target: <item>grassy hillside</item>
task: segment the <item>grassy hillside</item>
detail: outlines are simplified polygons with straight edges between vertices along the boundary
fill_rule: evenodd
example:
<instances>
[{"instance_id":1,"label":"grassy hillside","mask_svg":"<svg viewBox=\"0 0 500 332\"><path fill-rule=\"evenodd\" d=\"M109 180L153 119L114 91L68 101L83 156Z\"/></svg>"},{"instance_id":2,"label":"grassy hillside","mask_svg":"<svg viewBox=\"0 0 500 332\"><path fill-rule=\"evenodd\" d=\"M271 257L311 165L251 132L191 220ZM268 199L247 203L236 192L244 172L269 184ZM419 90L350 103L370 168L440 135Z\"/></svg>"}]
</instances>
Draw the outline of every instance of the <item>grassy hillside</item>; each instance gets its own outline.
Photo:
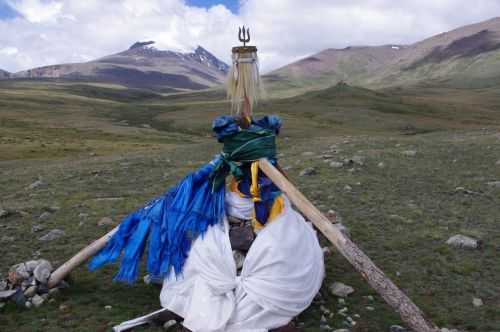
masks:
<instances>
[{"instance_id":1,"label":"grassy hillside","mask_svg":"<svg viewBox=\"0 0 500 332\"><path fill-rule=\"evenodd\" d=\"M331 88L294 97L263 101L257 110L258 114L276 113L285 119L279 145L282 165L299 188L323 211L336 210L349 230L354 241L439 325L471 331L500 331L498 246L500 235L497 225L500 189L486 183L500 179L500 94L495 88L461 89L429 87L375 91L338 84ZM0 206L13 212L0 220L0 275L4 276L11 265L38 256L50 259L58 265L113 226L97 226L101 218L110 217L117 222L126 214L162 192L189 172L213 157L221 148L211 135L211 121L215 116L228 113L229 106L220 90L170 95L113 86L68 85L51 82L4 82L0 83ZM106 331L114 324L159 308L159 289L139 282L132 286L113 283L114 266L91 273L82 267L72 273L72 287L63 291L54 301L36 309L24 310L9 304L0 311L0 331ZM326 257L327 275L320 299L296 320L308 331L318 331L322 305L335 313L327 322L333 328L345 327L345 318L336 312L345 306L357 323L350 332L387 331L392 324L401 324L398 318L339 254L334 252ZM484 240L484 249L470 251L451 248L444 242L457 232ZM356 290L343 305L327 291L333 280L353 285ZM63 229L67 235L50 243L37 240L53 228ZM354 157L363 161L335 169L329 163ZM306 167L315 167L317 174L302 177L298 174ZM480 297L485 305L477 308L472 305L472 297ZM39 178L47 185L32 189L28 186ZM44 211L52 211L47 219L39 220ZM144 331L161 331L160 327L147 327ZM41 225L44 230L33 232L33 225ZM415 151L415 156L404 152Z\"/></svg>"}]
</instances>

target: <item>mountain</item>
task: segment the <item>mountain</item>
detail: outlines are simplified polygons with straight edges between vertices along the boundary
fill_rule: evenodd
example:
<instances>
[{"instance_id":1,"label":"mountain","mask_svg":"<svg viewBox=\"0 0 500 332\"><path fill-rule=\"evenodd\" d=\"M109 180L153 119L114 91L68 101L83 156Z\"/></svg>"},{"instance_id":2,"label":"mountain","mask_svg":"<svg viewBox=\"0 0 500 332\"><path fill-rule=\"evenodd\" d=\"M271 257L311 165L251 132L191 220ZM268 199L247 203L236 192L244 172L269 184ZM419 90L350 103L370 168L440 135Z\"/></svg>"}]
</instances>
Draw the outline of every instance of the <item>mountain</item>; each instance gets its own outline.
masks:
<instances>
[{"instance_id":1,"label":"mountain","mask_svg":"<svg viewBox=\"0 0 500 332\"><path fill-rule=\"evenodd\" d=\"M8 72L4 70L0 69L0 79L4 79L9 78L11 74Z\"/></svg>"},{"instance_id":2,"label":"mountain","mask_svg":"<svg viewBox=\"0 0 500 332\"><path fill-rule=\"evenodd\" d=\"M153 41L134 43L129 49L122 52L84 63L75 63L45 66L24 71L13 74L12 78L34 78L98 82L124 85L130 87L193 90L203 89L221 84L225 78L229 67L209 52L199 45L192 53L185 53L155 49Z\"/></svg>"},{"instance_id":3,"label":"mountain","mask_svg":"<svg viewBox=\"0 0 500 332\"><path fill-rule=\"evenodd\" d=\"M360 86L372 88L413 85L424 83L436 83L459 87L474 87L500 85L500 18L495 18L490 20L449 31L410 45L357 46L340 49L328 49L280 68L265 76L265 80L272 86L279 88L293 88L307 90L329 86L341 81Z\"/></svg>"}]
</instances>

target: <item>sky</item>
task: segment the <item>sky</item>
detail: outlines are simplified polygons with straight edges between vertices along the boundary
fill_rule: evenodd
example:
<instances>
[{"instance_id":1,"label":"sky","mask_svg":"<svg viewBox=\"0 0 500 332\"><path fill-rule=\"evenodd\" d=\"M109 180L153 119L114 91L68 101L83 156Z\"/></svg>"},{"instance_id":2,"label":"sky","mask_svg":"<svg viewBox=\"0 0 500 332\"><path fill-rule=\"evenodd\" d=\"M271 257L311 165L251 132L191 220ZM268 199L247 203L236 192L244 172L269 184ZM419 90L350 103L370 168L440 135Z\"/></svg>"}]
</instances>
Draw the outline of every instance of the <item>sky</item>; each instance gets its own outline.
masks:
<instances>
[{"instance_id":1,"label":"sky","mask_svg":"<svg viewBox=\"0 0 500 332\"><path fill-rule=\"evenodd\" d=\"M0 69L15 72L45 65L87 61L125 50L136 41L155 40L157 48L187 52L200 45L229 64L231 47L240 44L237 40L238 26L245 25L250 27L252 38L251 44L258 46L261 68L266 72L328 48L340 48L356 45L409 44L448 30L500 16L500 0L475 0L473 6L471 0L232 0L0 0Z\"/></svg>"}]
</instances>

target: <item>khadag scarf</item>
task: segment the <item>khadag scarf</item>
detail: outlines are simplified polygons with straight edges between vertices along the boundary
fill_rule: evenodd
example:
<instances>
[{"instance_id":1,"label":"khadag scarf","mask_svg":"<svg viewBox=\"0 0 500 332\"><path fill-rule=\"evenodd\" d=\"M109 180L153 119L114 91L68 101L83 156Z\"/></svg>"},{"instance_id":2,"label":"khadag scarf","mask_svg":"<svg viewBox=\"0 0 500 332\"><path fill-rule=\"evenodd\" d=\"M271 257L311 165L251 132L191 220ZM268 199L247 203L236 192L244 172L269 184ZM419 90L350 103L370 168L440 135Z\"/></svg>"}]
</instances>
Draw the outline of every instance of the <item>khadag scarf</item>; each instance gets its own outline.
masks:
<instances>
[{"instance_id":1,"label":"khadag scarf","mask_svg":"<svg viewBox=\"0 0 500 332\"><path fill-rule=\"evenodd\" d=\"M122 256L120 267L113 280L132 283L137 279L139 264L146 248L148 246L147 269L154 278L164 278L173 271L176 275L180 275L188 256L193 241L199 236L204 234L208 228L223 220L225 213L224 203L225 199L225 178L232 173L237 179L243 176L239 163L257 160L261 158L268 158L272 160L276 159L275 131L259 128L255 130L242 130L225 136L223 140L224 146L223 152L215 159L189 175L165 193L124 218L117 231L103 248L90 260L89 269L94 270L110 262L115 262Z\"/></svg>"}]
</instances>

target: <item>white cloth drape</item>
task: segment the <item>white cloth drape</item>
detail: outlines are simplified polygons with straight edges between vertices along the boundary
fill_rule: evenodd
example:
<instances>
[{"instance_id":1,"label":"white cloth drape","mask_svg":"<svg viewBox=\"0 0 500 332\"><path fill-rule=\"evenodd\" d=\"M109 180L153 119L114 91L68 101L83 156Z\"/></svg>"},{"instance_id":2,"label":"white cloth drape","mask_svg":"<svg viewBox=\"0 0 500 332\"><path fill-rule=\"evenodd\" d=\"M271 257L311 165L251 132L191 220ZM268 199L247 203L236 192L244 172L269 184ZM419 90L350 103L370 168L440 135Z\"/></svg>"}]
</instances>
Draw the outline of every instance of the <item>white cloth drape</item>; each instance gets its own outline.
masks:
<instances>
[{"instance_id":1,"label":"white cloth drape","mask_svg":"<svg viewBox=\"0 0 500 332\"><path fill-rule=\"evenodd\" d=\"M195 240L183 270L183 275L177 278L173 275L165 279L160 296L162 306L184 318L184 326L194 332L264 332L287 324L290 320L308 307L319 290L324 276L323 254L312 226L304 221L303 217L291 208L289 201L285 196L285 208L282 214L259 232L246 257L240 277L237 274L229 239L229 231L228 222L210 227L204 236ZM233 193L228 193L226 197L227 213L242 218L250 217L252 201L240 197Z\"/></svg>"}]
</instances>

